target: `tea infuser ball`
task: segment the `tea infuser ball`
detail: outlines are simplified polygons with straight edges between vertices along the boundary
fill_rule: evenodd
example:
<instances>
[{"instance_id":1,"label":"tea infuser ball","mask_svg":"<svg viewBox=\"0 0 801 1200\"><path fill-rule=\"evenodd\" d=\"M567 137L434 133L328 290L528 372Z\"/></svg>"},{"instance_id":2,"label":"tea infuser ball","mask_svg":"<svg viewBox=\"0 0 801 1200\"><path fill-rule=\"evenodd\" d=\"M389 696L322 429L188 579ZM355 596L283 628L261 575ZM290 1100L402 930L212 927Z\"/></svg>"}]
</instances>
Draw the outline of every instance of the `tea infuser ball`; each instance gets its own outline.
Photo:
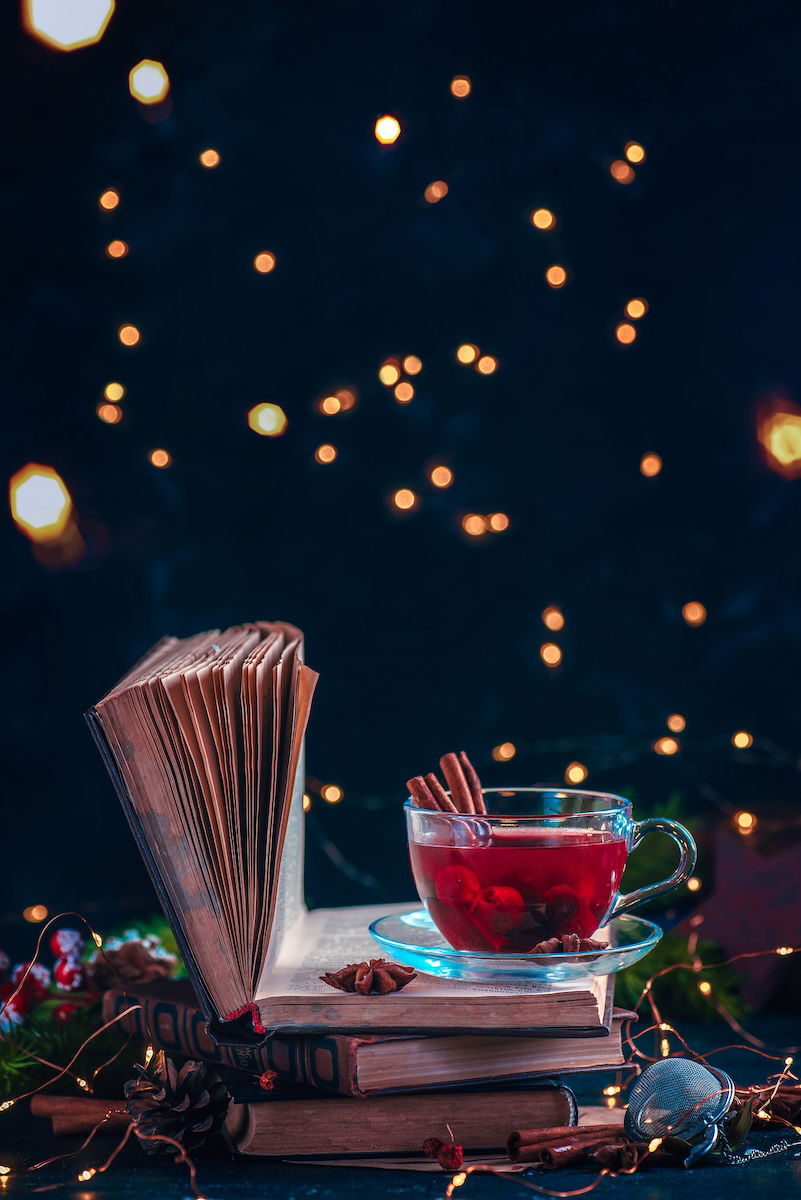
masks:
<instances>
[{"instance_id":1,"label":"tea infuser ball","mask_svg":"<svg viewBox=\"0 0 801 1200\"><path fill-rule=\"evenodd\" d=\"M642 1141L675 1136L693 1144L684 1164L690 1166L716 1148L722 1136L721 1126L730 1110L735 1098L734 1083L725 1072L690 1059L668 1058L656 1062L645 1069L631 1090L625 1118L625 1130L631 1138Z\"/></svg>"}]
</instances>

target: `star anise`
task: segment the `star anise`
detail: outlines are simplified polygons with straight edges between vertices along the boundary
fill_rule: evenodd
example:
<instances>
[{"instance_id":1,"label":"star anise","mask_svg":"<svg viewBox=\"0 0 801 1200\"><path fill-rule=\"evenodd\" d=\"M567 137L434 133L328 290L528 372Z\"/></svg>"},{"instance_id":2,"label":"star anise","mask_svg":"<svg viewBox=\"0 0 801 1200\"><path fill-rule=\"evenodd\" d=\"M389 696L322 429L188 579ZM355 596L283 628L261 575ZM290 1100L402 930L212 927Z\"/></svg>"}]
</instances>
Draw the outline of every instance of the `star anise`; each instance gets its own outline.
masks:
<instances>
[{"instance_id":1,"label":"star anise","mask_svg":"<svg viewBox=\"0 0 801 1200\"><path fill-rule=\"evenodd\" d=\"M349 993L368 994L386 994L400 990L418 974L413 968L390 962L382 958L354 964L349 964L337 971L327 972L318 978L333 988Z\"/></svg>"},{"instance_id":2,"label":"star anise","mask_svg":"<svg viewBox=\"0 0 801 1200\"><path fill-rule=\"evenodd\" d=\"M563 933L538 943L532 947L531 953L543 954L562 953L573 953L605 950L608 944L588 938L581 938L575 933Z\"/></svg>"}]
</instances>

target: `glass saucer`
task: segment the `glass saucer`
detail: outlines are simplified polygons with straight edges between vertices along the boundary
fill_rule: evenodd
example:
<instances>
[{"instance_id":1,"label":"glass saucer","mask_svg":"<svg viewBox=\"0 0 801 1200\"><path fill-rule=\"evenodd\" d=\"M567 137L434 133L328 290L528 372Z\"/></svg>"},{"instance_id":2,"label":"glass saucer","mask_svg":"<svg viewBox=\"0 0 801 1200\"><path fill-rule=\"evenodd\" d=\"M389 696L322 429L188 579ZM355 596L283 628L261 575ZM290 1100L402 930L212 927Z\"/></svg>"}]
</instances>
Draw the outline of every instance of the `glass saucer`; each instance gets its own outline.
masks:
<instances>
[{"instance_id":1,"label":"glass saucer","mask_svg":"<svg viewBox=\"0 0 801 1200\"><path fill-rule=\"evenodd\" d=\"M604 949L574 954L506 954L459 951L449 946L424 909L417 909L407 913L383 916L370 925L370 934L391 959L429 975L458 980L484 982L502 979L514 979L551 984L613 974L637 962L652 950L662 937L662 929L654 923L629 913L616 917L595 934L593 938L609 943Z\"/></svg>"}]
</instances>

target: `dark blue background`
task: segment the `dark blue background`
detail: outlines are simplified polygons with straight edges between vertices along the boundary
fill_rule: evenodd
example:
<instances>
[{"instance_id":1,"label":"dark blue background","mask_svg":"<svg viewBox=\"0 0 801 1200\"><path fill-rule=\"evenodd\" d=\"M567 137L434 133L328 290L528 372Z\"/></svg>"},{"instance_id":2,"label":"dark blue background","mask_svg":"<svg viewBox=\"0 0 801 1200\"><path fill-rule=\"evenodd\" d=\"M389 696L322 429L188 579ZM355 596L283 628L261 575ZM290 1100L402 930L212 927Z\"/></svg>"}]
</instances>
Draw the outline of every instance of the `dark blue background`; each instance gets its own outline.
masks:
<instances>
[{"instance_id":1,"label":"dark blue background","mask_svg":"<svg viewBox=\"0 0 801 1200\"><path fill-rule=\"evenodd\" d=\"M777 771L733 765L729 737L739 727L795 753L799 747L799 488L767 470L755 434L757 406L776 391L798 397L799 83L801 11L792 3L458 3L440 0L207 4L147 0L120 5L100 45L70 54L54 53L20 33L13 6L5 6L4 169L3 462L7 477L30 460L55 466L70 487L89 552L75 569L45 570L9 519L4 524L2 720L10 751L4 779L0 913L8 941L24 904L138 912L152 907L148 884L80 715L156 637L249 619L285 617L306 629L308 659L322 674L307 747L310 774L345 787L342 806L314 802L309 890L315 902L408 895L399 814L404 780L452 748L467 747L488 782L560 780L567 760L586 761L595 787L631 787L652 801L678 787L700 806L705 779L752 808L771 799ZM171 77L170 113L157 121L127 95L127 72L143 56L163 60ZM389 354L421 356L414 403L399 408L376 374ZM550 672L539 659L545 605L564 608L563 667ZM290 421L282 439L259 438L247 428L247 410L260 400L282 404ZM618 346L613 332L626 300L640 294L651 304L633 347ZM687 716L687 739L676 762L649 753L672 711ZM465 511L509 513L510 532L471 540L459 528ZM615 183L607 168L635 138L649 155L629 188ZM108 379L125 383L124 422L107 427L94 414ZM457 365L453 350L467 340L500 359L489 378ZM358 407L334 418L317 414L315 400L342 385L358 389ZM378 147L371 129L381 112L395 113L405 128L395 147ZM335 870L320 841L329 834L358 870L352 880ZM419 510L401 516L387 500L402 485L421 494ZM455 486L439 493L425 479L431 461L452 466ZM543 204L558 214L555 233L533 231L527 216ZM688 599L707 605L708 623L690 630L680 616ZM571 284L553 292L542 277L552 261L569 266ZM646 450L663 456L663 474L644 480L637 465ZM115 337L124 320L142 328L142 345L129 351ZM519 747L513 764L493 764L491 746L509 739ZM421 194L434 178L449 182L446 200L428 206ZM130 242L130 256L114 263L102 251L113 236ZM276 271L258 276L251 259L261 249L277 254ZM453 99L448 82L460 72L473 80L469 99ZM102 214L96 199L110 185L122 193L118 210ZM337 462L318 467L313 449L325 440L338 446ZM170 470L154 470L146 456L157 445L174 455ZM204 171L197 154L213 145L223 164ZM797 808L797 774L782 793Z\"/></svg>"}]
</instances>

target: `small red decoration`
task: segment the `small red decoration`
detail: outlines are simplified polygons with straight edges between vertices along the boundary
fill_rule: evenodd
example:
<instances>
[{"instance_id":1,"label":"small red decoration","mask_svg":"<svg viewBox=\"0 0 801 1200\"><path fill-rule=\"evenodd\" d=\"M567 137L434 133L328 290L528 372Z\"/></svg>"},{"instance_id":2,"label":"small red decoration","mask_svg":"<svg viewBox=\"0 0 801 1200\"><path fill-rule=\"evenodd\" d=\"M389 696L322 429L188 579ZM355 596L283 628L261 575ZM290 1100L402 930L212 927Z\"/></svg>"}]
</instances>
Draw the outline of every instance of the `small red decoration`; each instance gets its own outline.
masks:
<instances>
[{"instance_id":1,"label":"small red decoration","mask_svg":"<svg viewBox=\"0 0 801 1200\"><path fill-rule=\"evenodd\" d=\"M79 991L86 983L86 969L82 959L85 943L79 932L73 929L62 929L54 933L50 939L50 948L57 959L52 973L57 989L64 991Z\"/></svg>"},{"instance_id":2,"label":"small red decoration","mask_svg":"<svg viewBox=\"0 0 801 1200\"><path fill-rule=\"evenodd\" d=\"M276 1089L279 1083L279 1078L278 1073L273 1070L268 1069L261 1074L259 1078L259 1085L262 1090L269 1092Z\"/></svg>"},{"instance_id":3,"label":"small red decoration","mask_svg":"<svg viewBox=\"0 0 801 1200\"><path fill-rule=\"evenodd\" d=\"M456 1171L462 1166L463 1160L463 1147L453 1142L442 1145L437 1154L437 1159L441 1168L446 1171Z\"/></svg>"},{"instance_id":4,"label":"small red decoration","mask_svg":"<svg viewBox=\"0 0 801 1200\"><path fill-rule=\"evenodd\" d=\"M440 1138L432 1137L425 1140L422 1147L423 1153L430 1158L436 1158L440 1150L445 1144Z\"/></svg>"}]
</instances>

